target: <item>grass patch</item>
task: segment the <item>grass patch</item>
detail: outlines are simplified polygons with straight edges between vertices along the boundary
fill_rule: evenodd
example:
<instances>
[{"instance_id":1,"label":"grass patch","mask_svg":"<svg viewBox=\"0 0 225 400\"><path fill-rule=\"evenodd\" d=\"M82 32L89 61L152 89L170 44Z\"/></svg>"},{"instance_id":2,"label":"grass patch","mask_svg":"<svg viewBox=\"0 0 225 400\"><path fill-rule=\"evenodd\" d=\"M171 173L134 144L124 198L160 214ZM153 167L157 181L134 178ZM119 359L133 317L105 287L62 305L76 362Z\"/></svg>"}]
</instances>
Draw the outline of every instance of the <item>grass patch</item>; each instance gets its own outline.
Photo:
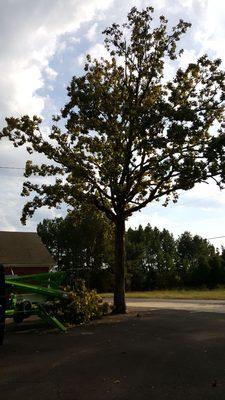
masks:
<instances>
[{"instance_id":1,"label":"grass patch","mask_svg":"<svg viewBox=\"0 0 225 400\"><path fill-rule=\"evenodd\" d=\"M126 292L126 298L131 298L154 299L187 299L218 300L225 300L225 288L219 288L211 290L198 289L192 290L159 290L140 292ZM102 293L101 296L105 298L109 298L113 297L113 293Z\"/></svg>"}]
</instances>

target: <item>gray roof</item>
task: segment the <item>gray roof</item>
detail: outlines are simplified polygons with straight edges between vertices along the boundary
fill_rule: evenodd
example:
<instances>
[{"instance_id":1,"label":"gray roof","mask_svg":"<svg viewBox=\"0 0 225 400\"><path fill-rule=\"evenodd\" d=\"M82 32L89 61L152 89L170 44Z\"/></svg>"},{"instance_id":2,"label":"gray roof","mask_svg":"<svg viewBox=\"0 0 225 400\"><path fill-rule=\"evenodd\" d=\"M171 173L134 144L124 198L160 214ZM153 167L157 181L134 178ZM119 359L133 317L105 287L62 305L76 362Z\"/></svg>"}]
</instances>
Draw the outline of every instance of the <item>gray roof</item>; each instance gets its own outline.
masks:
<instances>
[{"instance_id":1,"label":"gray roof","mask_svg":"<svg viewBox=\"0 0 225 400\"><path fill-rule=\"evenodd\" d=\"M32 266L50 266L54 265L54 261L52 257L42 242L40 238L37 233L33 232L14 232L0 231L0 263L5 265L22 266Z\"/></svg>"}]
</instances>

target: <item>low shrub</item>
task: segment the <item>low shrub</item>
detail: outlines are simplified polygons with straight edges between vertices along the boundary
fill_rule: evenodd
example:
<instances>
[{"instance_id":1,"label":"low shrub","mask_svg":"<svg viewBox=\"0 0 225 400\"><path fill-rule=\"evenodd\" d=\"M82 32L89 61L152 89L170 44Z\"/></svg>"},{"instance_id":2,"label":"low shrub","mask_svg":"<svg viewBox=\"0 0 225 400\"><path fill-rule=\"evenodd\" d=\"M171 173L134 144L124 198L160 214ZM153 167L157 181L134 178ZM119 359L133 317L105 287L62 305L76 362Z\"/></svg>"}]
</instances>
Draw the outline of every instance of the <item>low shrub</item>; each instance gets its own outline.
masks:
<instances>
[{"instance_id":1,"label":"low shrub","mask_svg":"<svg viewBox=\"0 0 225 400\"><path fill-rule=\"evenodd\" d=\"M84 323L94 319L100 318L104 315L108 314L111 310L110 305L102 300L101 296L97 294L96 290L91 290L87 289L83 280L77 280L73 292L69 286L63 289L68 293L68 298L63 300L59 303L59 307L58 312L59 316L63 321L71 324L75 324Z\"/></svg>"}]
</instances>

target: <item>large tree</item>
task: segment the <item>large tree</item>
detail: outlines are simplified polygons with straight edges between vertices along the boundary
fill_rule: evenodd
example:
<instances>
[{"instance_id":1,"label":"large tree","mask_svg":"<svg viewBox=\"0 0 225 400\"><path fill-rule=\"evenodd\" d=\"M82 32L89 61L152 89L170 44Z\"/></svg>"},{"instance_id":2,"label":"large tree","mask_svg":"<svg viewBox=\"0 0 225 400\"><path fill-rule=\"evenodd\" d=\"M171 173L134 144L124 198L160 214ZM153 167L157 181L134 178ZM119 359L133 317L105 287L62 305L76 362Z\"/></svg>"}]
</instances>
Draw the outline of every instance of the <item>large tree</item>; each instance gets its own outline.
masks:
<instances>
[{"instance_id":1,"label":"large tree","mask_svg":"<svg viewBox=\"0 0 225 400\"><path fill-rule=\"evenodd\" d=\"M181 279L181 283L185 286L195 286L199 287L206 284L210 288L215 287L218 283L222 284L224 281L224 269L221 257L212 244L211 244L206 240L197 235L193 236L188 232L184 232L177 240L178 261L178 267Z\"/></svg>"},{"instance_id":2,"label":"large tree","mask_svg":"<svg viewBox=\"0 0 225 400\"><path fill-rule=\"evenodd\" d=\"M46 246L53 256L59 269L67 271L69 275L76 277L89 277L92 273L109 266L111 259L112 227L107 218L95 208L86 207L82 205L81 209L73 213L69 213L65 219L61 218L57 218L52 220L44 219L43 222L38 224L37 228L37 232Z\"/></svg>"},{"instance_id":3,"label":"large tree","mask_svg":"<svg viewBox=\"0 0 225 400\"><path fill-rule=\"evenodd\" d=\"M153 8L149 7L142 11L132 8L128 15L127 22L121 26L115 23L105 31L105 45L109 55L108 59L94 60L87 56L83 76L74 76L68 88L69 102L55 119L48 140L42 132L39 117L6 118L7 124L1 136L7 136L15 146L27 145L29 152L35 151L45 154L52 163L39 166L27 161L25 177L35 174L43 176L56 175L55 185L46 184L40 185L30 182L25 182L22 194L27 197L34 192L37 194L24 206L22 221L33 214L36 209L44 205L51 207L57 206L63 201L75 210L83 201L92 204L105 214L115 225L115 281L114 302L115 312L125 312L124 273L125 252L124 247L125 222L133 213L142 209L150 202L161 199L165 205L171 199L176 202L180 190L189 190L198 182L204 182L213 177L220 186L224 169L224 138L220 128L216 137L211 134L210 129L215 121L222 122L224 111L225 87L225 73L220 70L220 59L212 60L204 55L185 69L177 69L174 79L166 82L164 75L167 62L175 61L181 53L177 48L177 43L190 25L182 20L172 29L168 29L166 17L160 16L158 27L153 21ZM65 118L65 130L61 127Z\"/></svg>"},{"instance_id":4,"label":"large tree","mask_svg":"<svg viewBox=\"0 0 225 400\"><path fill-rule=\"evenodd\" d=\"M177 253L176 242L168 230L164 229L161 231L155 227L156 228L152 228L149 223L143 230L141 224L138 229L129 228L126 234L126 258L127 272L128 274L126 282L127 287L129 283L132 290L145 290L174 287L179 285L179 278L177 268L177 261L178 257Z\"/></svg>"}]
</instances>

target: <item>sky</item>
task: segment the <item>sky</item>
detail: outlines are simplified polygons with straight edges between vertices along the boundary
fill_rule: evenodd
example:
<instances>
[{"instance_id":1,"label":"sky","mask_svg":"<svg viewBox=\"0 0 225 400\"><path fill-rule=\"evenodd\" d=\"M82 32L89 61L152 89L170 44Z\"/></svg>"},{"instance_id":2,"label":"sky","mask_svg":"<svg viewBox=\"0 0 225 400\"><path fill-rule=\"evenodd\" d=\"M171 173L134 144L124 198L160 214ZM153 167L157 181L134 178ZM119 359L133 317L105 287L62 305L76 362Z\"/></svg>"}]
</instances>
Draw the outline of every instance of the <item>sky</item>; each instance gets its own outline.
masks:
<instances>
[{"instance_id":1,"label":"sky","mask_svg":"<svg viewBox=\"0 0 225 400\"><path fill-rule=\"evenodd\" d=\"M41 115L47 134L52 115L57 113L67 100L66 89L73 76L82 74L85 55L88 53L95 57L107 56L103 43L102 31L114 22L123 23L130 8L134 6L141 9L151 4L155 9L155 18L165 14L172 26L181 18L193 25L182 40L183 54L177 63L179 67L185 67L189 62L193 62L201 55L206 53L212 58L221 58L225 69L225 54L224 50L225 36L225 0L154 0L150 1L136 0L0 0L1 10L0 26L0 128L4 127L4 120L6 116ZM140 223L144 226L148 223L161 229L165 228L169 230L177 237L185 231L207 238L225 236L225 190L221 191L212 183L196 185L191 191L181 193L177 203L164 207L159 203L152 203L141 212L134 214L127 222L127 227L137 227ZM0 230L15 231L35 231L37 224L45 218L53 218L64 214L65 206L58 210L41 209L23 226L20 222L21 211L25 200L20 196L23 180L23 170L26 160L32 158L21 148L15 150L7 140L0 140ZM225 246L225 238L212 239L211 243L218 247ZM172 77L174 72L172 65L167 65L166 78Z\"/></svg>"}]
</instances>

